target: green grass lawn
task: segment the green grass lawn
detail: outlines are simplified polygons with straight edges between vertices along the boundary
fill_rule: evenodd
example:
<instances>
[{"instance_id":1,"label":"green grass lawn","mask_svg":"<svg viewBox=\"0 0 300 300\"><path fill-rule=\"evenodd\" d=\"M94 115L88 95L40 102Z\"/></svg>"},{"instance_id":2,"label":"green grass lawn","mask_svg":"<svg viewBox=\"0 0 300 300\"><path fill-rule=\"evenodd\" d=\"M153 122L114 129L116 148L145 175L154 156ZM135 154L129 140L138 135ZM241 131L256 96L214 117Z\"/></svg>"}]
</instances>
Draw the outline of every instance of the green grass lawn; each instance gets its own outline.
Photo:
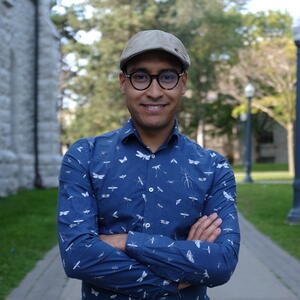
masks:
<instances>
[{"instance_id":1,"label":"green grass lawn","mask_svg":"<svg viewBox=\"0 0 300 300\"><path fill-rule=\"evenodd\" d=\"M294 178L288 172L288 168L287 164L274 164L265 163L261 164L253 164L251 175L251 176L254 181L269 180L291 181ZM236 178L237 182L241 182L243 181L245 177L245 173L244 166L238 165L234 165L233 168Z\"/></svg>"},{"instance_id":2,"label":"green grass lawn","mask_svg":"<svg viewBox=\"0 0 300 300\"><path fill-rule=\"evenodd\" d=\"M6 294L18 284L21 280L34 266L37 261L43 257L45 253L57 243L55 219L57 198L57 192L55 188L50 190L40 190L22 191L15 195L4 198L0 198L0 239L1 243L0 252L0 299L3 300Z\"/></svg>"},{"instance_id":3,"label":"green grass lawn","mask_svg":"<svg viewBox=\"0 0 300 300\"><path fill-rule=\"evenodd\" d=\"M288 171L288 166L287 164L275 163L254 163L252 166L252 171L257 172L282 171ZM235 172L244 172L245 168L243 165L233 165L233 168Z\"/></svg>"},{"instance_id":4,"label":"green grass lawn","mask_svg":"<svg viewBox=\"0 0 300 300\"><path fill-rule=\"evenodd\" d=\"M288 184L254 184L239 184L237 189L238 191L238 208L249 221L256 226L256 228L268 236L280 246L296 258L300 260L300 225L293 226L286 224L287 216L292 206L293 192L292 185ZM246 239L248 237L242 237Z\"/></svg>"},{"instance_id":5,"label":"green grass lawn","mask_svg":"<svg viewBox=\"0 0 300 300\"><path fill-rule=\"evenodd\" d=\"M287 172L289 171L267 171L263 172L253 171L252 173L251 171L251 176L253 180L254 181L269 180L290 181L294 178ZM241 182L243 181L245 177L245 173L243 172L235 172L235 175L237 182Z\"/></svg>"}]
</instances>

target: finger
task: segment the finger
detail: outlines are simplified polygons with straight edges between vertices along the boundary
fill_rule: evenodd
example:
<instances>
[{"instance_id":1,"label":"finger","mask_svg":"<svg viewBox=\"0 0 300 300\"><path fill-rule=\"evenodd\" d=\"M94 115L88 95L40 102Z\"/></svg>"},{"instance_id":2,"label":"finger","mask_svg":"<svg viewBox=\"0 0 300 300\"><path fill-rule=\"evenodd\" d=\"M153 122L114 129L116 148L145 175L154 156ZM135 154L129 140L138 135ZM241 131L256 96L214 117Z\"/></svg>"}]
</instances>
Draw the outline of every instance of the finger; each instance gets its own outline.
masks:
<instances>
[{"instance_id":1,"label":"finger","mask_svg":"<svg viewBox=\"0 0 300 300\"><path fill-rule=\"evenodd\" d=\"M204 216L199 219L198 220L198 221L191 226L187 239L188 240L193 240L194 235L197 230L198 226L202 224L208 217L206 215Z\"/></svg>"},{"instance_id":2,"label":"finger","mask_svg":"<svg viewBox=\"0 0 300 300\"><path fill-rule=\"evenodd\" d=\"M199 222L196 222L193 229L193 234L192 238L195 239L195 233L196 235L196 232L198 237L201 233L201 231L205 231L217 217L217 215L218 214L214 213L202 220L199 220Z\"/></svg>"},{"instance_id":3,"label":"finger","mask_svg":"<svg viewBox=\"0 0 300 300\"><path fill-rule=\"evenodd\" d=\"M195 235L200 239L206 241L207 241L208 237L221 225L222 221L222 219L221 218L217 218L204 230L202 230L196 231Z\"/></svg>"},{"instance_id":4,"label":"finger","mask_svg":"<svg viewBox=\"0 0 300 300\"><path fill-rule=\"evenodd\" d=\"M188 240L194 240L199 239L199 236L201 236L202 232L206 230L206 228L210 226L213 221L218 217L216 213L214 213L209 216L204 216L197 221L192 227L190 231L190 233L188 237Z\"/></svg>"},{"instance_id":5,"label":"finger","mask_svg":"<svg viewBox=\"0 0 300 300\"><path fill-rule=\"evenodd\" d=\"M215 241L219 236L221 234L221 230L222 229L218 228L216 229L215 229L211 235L207 238L207 242L215 242Z\"/></svg>"}]
</instances>

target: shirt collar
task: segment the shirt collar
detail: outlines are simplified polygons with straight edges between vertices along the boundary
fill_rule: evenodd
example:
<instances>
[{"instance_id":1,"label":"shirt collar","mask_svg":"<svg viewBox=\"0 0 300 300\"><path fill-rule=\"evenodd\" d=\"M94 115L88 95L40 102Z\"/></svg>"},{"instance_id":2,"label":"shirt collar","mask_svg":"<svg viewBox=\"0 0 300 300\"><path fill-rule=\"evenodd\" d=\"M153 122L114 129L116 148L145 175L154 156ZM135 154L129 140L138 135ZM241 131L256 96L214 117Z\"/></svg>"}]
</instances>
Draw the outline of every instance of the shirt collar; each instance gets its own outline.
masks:
<instances>
[{"instance_id":1,"label":"shirt collar","mask_svg":"<svg viewBox=\"0 0 300 300\"><path fill-rule=\"evenodd\" d=\"M133 124L132 119L129 119L120 130L121 137L121 141L124 143L125 143L131 139L133 137L137 138L140 142L141 141L140 137L138 133ZM166 142L166 144L170 144L169 143L174 141L175 142L178 140L180 133L177 119L176 121L172 131Z\"/></svg>"}]
</instances>

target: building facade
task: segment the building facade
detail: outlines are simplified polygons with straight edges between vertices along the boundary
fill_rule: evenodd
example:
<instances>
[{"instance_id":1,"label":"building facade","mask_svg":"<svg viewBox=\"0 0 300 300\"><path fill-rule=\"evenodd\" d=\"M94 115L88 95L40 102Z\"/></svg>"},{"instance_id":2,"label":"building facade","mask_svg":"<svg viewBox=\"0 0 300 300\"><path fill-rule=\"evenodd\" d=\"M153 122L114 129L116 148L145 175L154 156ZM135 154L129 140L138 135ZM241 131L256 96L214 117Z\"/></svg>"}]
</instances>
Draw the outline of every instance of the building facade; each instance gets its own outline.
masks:
<instances>
[{"instance_id":1,"label":"building facade","mask_svg":"<svg viewBox=\"0 0 300 300\"><path fill-rule=\"evenodd\" d=\"M259 130L252 129L252 163L275 163L288 164L287 136L287 131L278 123L267 117L267 126L265 126ZM205 148L213 149L224 155L231 163L238 164L244 164L245 146L245 138L244 134L245 130L245 124L238 124L233 135L234 139L230 140L225 135L213 137L205 132L213 131L213 125L203 125L198 127L198 136L197 140L200 145L204 145Z\"/></svg>"},{"instance_id":2,"label":"building facade","mask_svg":"<svg viewBox=\"0 0 300 300\"><path fill-rule=\"evenodd\" d=\"M0 197L15 192L20 188L49 187L57 186L57 177L61 159L59 145L59 124L57 118L59 58L59 37L50 19L50 0L0 0L0 130Z\"/></svg>"}]
</instances>

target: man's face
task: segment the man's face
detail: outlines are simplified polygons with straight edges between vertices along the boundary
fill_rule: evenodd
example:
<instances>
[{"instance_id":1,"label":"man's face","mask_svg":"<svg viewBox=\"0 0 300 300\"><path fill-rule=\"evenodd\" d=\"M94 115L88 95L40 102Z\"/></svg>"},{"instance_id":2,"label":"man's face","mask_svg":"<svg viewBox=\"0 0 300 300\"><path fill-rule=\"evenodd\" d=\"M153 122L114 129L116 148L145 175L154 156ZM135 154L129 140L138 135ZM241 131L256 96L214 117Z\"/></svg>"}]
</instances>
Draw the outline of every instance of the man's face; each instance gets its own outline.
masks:
<instances>
[{"instance_id":1,"label":"man's face","mask_svg":"<svg viewBox=\"0 0 300 300\"><path fill-rule=\"evenodd\" d=\"M174 124L176 113L179 109L181 102L181 98L186 89L187 74L186 73L180 78L176 87L171 90L163 89L158 83L156 79L153 79L151 84L146 90L136 90L132 85L129 79L122 72L120 75L120 82L121 90L125 95L125 100L135 126L139 130L143 132L151 132L171 129ZM163 70L175 70L179 73L181 73L181 66L172 56L165 52L161 51L152 51L140 55L133 59L128 63L126 73L130 74L135 71L140 70L144 70L153 75L157 75Z\"/></svg>"}]
</instances>

